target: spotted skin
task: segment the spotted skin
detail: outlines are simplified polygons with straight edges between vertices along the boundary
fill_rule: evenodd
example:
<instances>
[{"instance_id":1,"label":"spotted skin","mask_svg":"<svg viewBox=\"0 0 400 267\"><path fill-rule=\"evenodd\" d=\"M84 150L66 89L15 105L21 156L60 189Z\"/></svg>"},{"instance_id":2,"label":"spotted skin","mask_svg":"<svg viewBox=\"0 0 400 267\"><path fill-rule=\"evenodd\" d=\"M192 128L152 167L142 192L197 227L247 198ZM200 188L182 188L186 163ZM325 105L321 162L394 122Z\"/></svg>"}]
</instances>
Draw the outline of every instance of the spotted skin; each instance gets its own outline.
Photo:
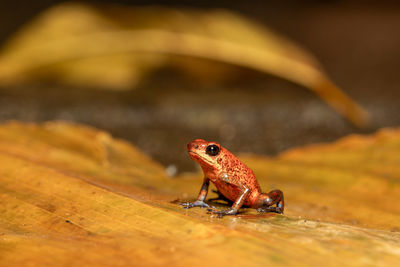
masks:
<instances>
[{"instance_id":1,"label":"spotted skin","mask_svg":"<svg viewBox=\"0 0 400 267\"><path fill-rule=\"evenodd\" d=\"M208 142L202 139L197 139L187 144L188 155L201 166L204 174L204 180L197 201L192 203L188 202L181 203L185 208L200 207L207 207L209 212L218 214L219 218L225 215L234 215L238 213L240 208L244 205L252 208L256 208L259 212L272 212L283 213L284 207L284 202L283 193L279 190L274 190L268 193L262 193L258 182L252 170L237 158L233 154L216 142ZM208 186L210 181L214 183L221 195L234 203L229 210L219 211L212 209L204 202L208 192Z\"/></svg>"}]
</instances>

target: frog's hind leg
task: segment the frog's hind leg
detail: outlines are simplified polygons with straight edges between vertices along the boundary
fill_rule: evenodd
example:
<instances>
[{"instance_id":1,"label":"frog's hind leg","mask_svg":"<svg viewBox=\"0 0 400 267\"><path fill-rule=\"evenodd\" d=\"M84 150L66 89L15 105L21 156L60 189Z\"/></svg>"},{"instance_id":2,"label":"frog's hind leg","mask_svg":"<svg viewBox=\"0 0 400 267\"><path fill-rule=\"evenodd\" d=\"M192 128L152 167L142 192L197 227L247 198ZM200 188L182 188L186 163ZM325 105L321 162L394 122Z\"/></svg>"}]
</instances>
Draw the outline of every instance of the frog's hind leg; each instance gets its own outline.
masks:
<instances>
[{"instance_id":1,"label":"frog's hind leg","mask_svg":"<svg viewBox=\"0 0 400 267\"><path fill-rule=\"evenodd\" d=\"M281 214L283 214L284 210L284 196L282 191L280 190L274 190L267 193L264 195L268 196L264 199L263 203L263 207L262 207L256 210L259 212L275 212ZM272 208L273 205L277 205L273 207Z\"/></svg>"},{"instance_id":2,"label":"frog's hind leg","mask_svg":"<svg viewBox=\"0 0 400 267\"><path fill-rule=\"evenodd\" d=\"M208 199L208 201L217 202L215 201L221 200L226 202L230 205L234 204L232 203L234 202L230 200L223 195L220 191L216 190L212 190L212 192L217 194L218 195L217 197Z\"/></svg>"}]
</instances>

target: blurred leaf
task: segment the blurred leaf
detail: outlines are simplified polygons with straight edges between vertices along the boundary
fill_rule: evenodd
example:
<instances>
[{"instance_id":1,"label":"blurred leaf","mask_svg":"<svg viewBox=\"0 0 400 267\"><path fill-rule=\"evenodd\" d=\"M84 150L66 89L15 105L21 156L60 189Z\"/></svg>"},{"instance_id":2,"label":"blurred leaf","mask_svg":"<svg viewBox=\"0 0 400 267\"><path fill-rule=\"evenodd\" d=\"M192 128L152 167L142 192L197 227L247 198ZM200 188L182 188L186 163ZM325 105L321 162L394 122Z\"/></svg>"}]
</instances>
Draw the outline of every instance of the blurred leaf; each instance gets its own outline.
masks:
<instances>
[{"instance_id":1,"label":"blurred leaf","mask_svg":"<svg viewBox=\"0 0 400 267\"><path fill-rule=\"evenodd\" d=\"M106 133L88 127L57 122L47 123L41 125L13 123L0 125L0 255L7 266L45 265L124 266L129 265L152 266L202 266L209 261L218 266L282 266L340 266L398 266L400 262L400 161L400 130L384 130L371 137L352 136L330 145L321 145L293 150L276 158L249 156L243 158L255 171L265 191L278 187L285 192L287 207L285 216L272 214L260 215L251 209L243 209L242 215L220 219L209 216L203 209L184 209L171 202L177 198L186 199L195 198L202 180L201 174L185 174L175 179L167 178L162 167L125 142L114 139Z\"/></svg>"},{"instance_id":2,"label":"blurred leaf","mask_svg":"<svg viewBox=\"0 0 400 267\"><path fill-rule=\"evenodd\" d=\"M54 7L42 14L24 28L9 41L0 54L0 83L4 85L27 82L38 79L51 79L70 84L106 88L126 89L134 86L153 70L172 61L179 56L211 60L244 67L283 78L310 89L353 123L359 126L367 124L367 113L329 80L317 62L310 54L290 41L253 22L236 14L224 10L202 11L198 10L172 9L157 7L125 8L96 8L91 6L73 3L68 3ZM187 71L199 71L199 69L182 66ZM211 76L210 66L202 69ZM178 64L187 65L187 61L178 61ZM217 67L211 67L218 74Z\"/></svg>"}]
</instances>

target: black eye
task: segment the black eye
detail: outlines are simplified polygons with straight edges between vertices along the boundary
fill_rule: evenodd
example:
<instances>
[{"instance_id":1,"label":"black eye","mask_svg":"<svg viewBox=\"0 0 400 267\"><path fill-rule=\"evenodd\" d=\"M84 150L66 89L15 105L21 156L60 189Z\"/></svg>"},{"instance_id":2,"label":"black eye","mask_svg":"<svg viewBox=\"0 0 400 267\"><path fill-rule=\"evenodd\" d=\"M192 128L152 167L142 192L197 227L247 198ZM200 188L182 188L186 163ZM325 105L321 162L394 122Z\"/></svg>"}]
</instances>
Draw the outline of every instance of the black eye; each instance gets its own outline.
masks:
<instances>
[{"instance_id":1,"label":"black eye","mask_svg":"<svg viewBox=\"0 0 400 267\"><path fill-rule=\"evenodd\" d=\"M220 150L218 146L216 145L209 145L206 149L206 153L211 156L215 156L219 154Z\"/></svg>"}]
</instances>

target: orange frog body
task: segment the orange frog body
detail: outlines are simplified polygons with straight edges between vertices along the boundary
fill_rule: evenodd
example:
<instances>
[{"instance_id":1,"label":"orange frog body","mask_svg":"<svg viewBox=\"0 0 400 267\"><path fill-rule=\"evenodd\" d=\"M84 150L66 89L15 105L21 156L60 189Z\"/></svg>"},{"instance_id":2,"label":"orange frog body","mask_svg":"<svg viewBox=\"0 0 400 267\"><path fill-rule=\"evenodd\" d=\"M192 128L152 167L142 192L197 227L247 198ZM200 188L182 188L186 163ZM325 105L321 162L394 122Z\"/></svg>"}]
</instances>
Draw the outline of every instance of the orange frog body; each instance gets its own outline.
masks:
<instances>
[{"instance_id":1,"label":"orange frog body","mask_svg":"<svg viewBox=\"0 0 400 267\"><path fill-rule=\"evenodd\" d=\"M186 208L199 207L207 207L209 212L218 214L221 217L225 215L234 215L238 213L240 208L244 205L252 208L256 208L259 212L276 212L282 214L284 210L284 202L283 193L279 190L274 190L268 193L262 193L258 182L252 170L237 158L233 154L216 142L208 142L201 139L197 139L187 144L187 149L190 157L200 165L204 173L204 180L197 201L193 202L185 202L180 204ZM204 202L206 198L210 181L214 183L218 190L219 195L233 202L232 206L229 210L219 211L210 208L208 204Z\"/></svg>"}]
</instances>

